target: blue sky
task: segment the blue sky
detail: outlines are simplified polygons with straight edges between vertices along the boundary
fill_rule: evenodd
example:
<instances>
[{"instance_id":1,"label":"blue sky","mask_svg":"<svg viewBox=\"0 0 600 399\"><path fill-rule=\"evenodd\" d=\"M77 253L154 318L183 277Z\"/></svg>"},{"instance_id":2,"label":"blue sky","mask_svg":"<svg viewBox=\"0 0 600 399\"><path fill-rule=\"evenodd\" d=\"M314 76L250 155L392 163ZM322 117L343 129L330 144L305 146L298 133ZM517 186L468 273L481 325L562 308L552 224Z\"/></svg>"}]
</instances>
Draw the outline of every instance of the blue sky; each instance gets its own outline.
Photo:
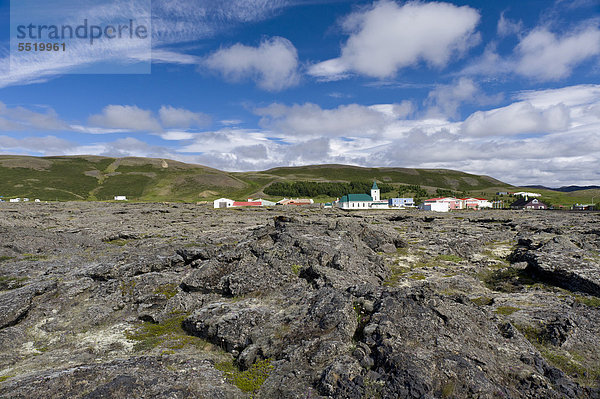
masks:
<instances>
[{"instance_id":1,"label":"blue sky","mask_svg":"<svg viewBox=\"0 0 600 399\"><path fill-rule=\"evenodd\" d=\"M10 2L0 0L0 153L38 155L83 154L169 158L229 170L261 170L278 166L332 163L385 167L445 168L490 175L511 184L583 185L600 183L600 3L596 0L453 1L449 2L309 0L152 0L152 57L138 42L103 42L92 55L83 46L71 48L67 61L54 54L45 58L38 54L8 53ZM122 10L141 0L113 1L110 6L87 5L82 14L91 21L109 15L124 15ZM150 74L74 74L83 66L107 73L107 65L130 65L151 62ZM73 14L57 12L70 22L78 19Z\"/></svg>"}]
</instances>

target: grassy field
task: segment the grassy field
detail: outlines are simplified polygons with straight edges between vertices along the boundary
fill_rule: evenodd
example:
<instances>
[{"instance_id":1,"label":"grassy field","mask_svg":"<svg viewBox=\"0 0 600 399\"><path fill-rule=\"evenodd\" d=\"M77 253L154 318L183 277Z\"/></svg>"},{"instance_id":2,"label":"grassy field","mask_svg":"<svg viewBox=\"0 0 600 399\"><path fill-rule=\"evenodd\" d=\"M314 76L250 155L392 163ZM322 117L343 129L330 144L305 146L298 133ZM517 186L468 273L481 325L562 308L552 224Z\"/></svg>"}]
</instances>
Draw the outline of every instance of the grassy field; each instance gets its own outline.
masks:
<instances>
[{"instance_id":1,"label":"grassy field","mask_svg":"<svg viewBox=\"0 0 600 399\"><path fill-rule=\"evenodd\" d=\"M238 200L253 197L270 198L263 193L263 188L276 181L329 181L342 182L375 180L397 187L404 185L420 185L430 195L434 195L438 188L494 200L497 191L523 191L490 177L474 175L452 170L407 169L403 168L365 168L341 165L324 165L277 168L261 172L234 173L170 160L147 158L115 158L92 156L72 156L36 157L0 155L0 195L5 199L17 197L37 198L43 201L95 200L111 200L117 195L125 195L131 201L181 201L186 202L211 201L222 196ZM592 196L600 202L600 190L589 190L564 193L547 190L532 190L542 193L545 199L555 205L569 206L575 203L591 203ZM317 197L316 202L327 202L334 198ZM397 196L396 192L384 194L384 198ZM509 203L516 199L499 197ZM402 196L412 196L409 192Z\"/></svg>"}]
</instances>

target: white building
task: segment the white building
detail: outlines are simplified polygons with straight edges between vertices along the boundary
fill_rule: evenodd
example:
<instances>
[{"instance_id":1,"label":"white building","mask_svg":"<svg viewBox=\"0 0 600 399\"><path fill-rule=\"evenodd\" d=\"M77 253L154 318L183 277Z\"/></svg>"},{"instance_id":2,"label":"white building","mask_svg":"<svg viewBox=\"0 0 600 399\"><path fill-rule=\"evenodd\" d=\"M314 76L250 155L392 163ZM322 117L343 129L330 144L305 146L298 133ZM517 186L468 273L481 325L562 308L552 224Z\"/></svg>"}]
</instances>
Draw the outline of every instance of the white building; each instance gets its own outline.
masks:
<instances>
[{"instance_id":1,"label":"white building","mask_svg":"<svg viewBox=\"0 0 600 399\"><path fill-rule=\"evenodd\" d=\"M380 190L374 181L371 191L371 195L365 194L348 194L344 196L335 203L336 206L342 209L354 210L383 209L390 209L388 201L382 201L380 198Z\"/></svg>"},{"instance_id":2,"label":"white building","mask_svg":"<svg viewBox=\"0 0 600 399\"><path fill-rule=\"evenodd\" d=\"M234 201L234 200L229 199L225 198L221 198L219 199L218 199L213 202L214 206L214 208L228 208L233 207Z\"/></svg>"},{"instance_id":3,"label":"white building","mask_svg":"<svg viewBox=\"0 0 600 399\"><path fill-rule=\"evenodd\" d=\"M126 196L115 196L114 199L116 201L127 201L127 200Z\"/></svg>"},{"instance_id":4,"label":"white building","mask_svg":"<svg viewBox=\"0 0 600 399\"><path fill-rule=\"evenodd\" d=\"M538 193L526 192L518 192L514 193L515 196L528 197L541 197L542 195Z\"/></svg>"},{"instance_id":5,"label":"white building","mask_svg":"<svg viewBox=\"0 0 600 399\"><path fill-rule=\"evenodd\" d=\"M450 203L448 202L425 202L419 207L424 210L428 211L441 212L448 212L450 209Z\"/></svg>"},{"instance_id":6,"label":"white building","mask_svg":"<svg viewBox=\"0 0 600 399\"><path fill-rule=\"evenodd\" d=\"M10 199L9 202L14 203L21 202L21 198L13 198L15 199Z\"/></svg>"}]
</instances>

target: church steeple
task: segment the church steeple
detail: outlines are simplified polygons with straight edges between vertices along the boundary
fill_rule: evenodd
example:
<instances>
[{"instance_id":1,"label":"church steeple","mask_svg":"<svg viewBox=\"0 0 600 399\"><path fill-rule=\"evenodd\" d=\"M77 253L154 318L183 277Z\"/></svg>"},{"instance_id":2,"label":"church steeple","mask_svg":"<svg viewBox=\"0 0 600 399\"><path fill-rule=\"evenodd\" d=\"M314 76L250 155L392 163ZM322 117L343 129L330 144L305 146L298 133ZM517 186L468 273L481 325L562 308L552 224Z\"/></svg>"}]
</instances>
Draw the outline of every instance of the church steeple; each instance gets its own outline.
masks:
<instances>
[{"instance_id":1,"label":"church steeple","mask_svg":"<svg viewBox=\"0 0 600 399\"><path fill-rule=\"evenodd\" d=\"M374 202L375 201L380 201L380 191L376 183L376 181L374 181L371 191L371 196Z\"/></svg>"}]
</instances>

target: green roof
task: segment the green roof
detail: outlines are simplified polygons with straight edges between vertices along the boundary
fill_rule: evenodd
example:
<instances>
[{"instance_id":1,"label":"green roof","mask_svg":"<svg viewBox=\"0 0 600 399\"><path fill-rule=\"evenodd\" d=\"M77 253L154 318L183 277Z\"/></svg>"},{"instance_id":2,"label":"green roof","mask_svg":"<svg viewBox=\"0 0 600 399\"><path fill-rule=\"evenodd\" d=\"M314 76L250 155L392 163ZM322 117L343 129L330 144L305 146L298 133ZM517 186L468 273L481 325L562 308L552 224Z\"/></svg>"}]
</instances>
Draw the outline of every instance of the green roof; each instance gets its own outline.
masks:
<instances>
[{"instance_id":1,"label":"green roof","mask_svg":"<svg viewBox=\"0 0 600 399\"><path fill-rule=\"evenodd\" d=\"M372 197L370 195L364 194L347 194L340 199L340 203L356 201L373 201Z\"/></svg>"},{"instance_id":2,"label":"green roof","mask_svg":"<svg viewBox=\"0 0 600 399\"><path fill-rule=\"evenodd\" d=\"M378 190L378 187L375 180L372 187L372 190Z\"/></svg>"}]
</instances>

